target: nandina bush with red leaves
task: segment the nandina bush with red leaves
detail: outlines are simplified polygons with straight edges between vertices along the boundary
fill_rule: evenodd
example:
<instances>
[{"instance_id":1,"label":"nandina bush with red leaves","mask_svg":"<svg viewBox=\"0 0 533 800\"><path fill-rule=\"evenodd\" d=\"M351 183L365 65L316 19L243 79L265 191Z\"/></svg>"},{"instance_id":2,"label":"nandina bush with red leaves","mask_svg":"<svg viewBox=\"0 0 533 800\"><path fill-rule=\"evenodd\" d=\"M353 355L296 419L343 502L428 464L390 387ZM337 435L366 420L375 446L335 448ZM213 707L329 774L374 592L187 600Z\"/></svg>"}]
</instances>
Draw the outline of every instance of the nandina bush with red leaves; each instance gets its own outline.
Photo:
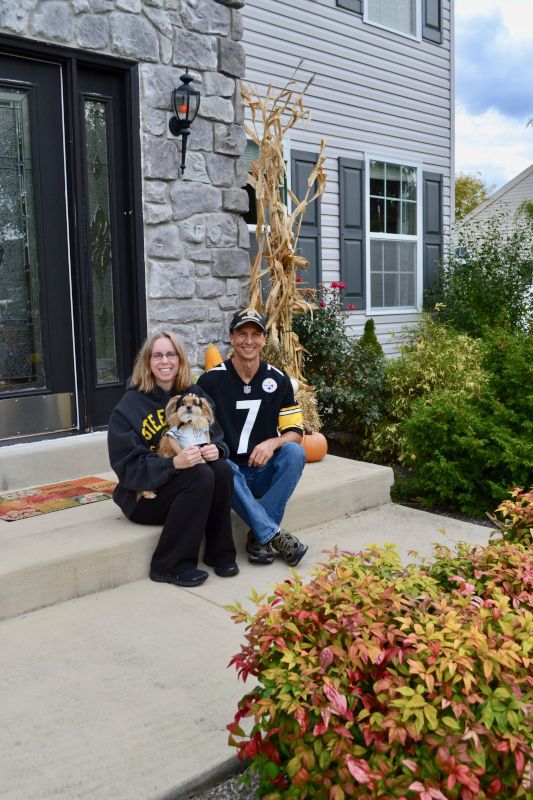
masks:
<instances>
[{"instance_id":1,"label":"nandina bush with red leaves","mask_svg":"<svg viewBox=\"0 0 533 800\"><path fill-rule=\"evenodd\" d=\"M432 570L427 564L402 566L394 547L371 548L359 554L334 553L306 581L295 574L277 587L269 599L255 597L260 606L253 616L238 604L232 608L236 622L247 622L246 643L232 661L242 678L254 677L258 684L242 698L233 723L229 724L230 742L259 773L259 795L266 800L344 800L351 797L361 800L473 800L526 797L529 789L525 769L531 755L527 715L532 706L531 649L533 634L533 616L524 595L531 590L533 551L501 542L471 553L470 563L465 545L456 555L440 551L440 567L447 561L456 579L443 587L439 569ZM514 565L522 563L521 586L509 578Z\"/></svg>"},{"instance_id":2,"label":"nandina bush with red leaves","mask_svg":"<svg viewBox=\"0 0 533 800\"><path fill-rule=\"evenodd\" d=\"M533 486L527 491L521 488L515 488L509 492L512 498L502 502L496 509L494 515L488 514L489 518L497 525L499 532L506 541L523 544L530 547L533 543Z\"/></svg>"}]
</instances>

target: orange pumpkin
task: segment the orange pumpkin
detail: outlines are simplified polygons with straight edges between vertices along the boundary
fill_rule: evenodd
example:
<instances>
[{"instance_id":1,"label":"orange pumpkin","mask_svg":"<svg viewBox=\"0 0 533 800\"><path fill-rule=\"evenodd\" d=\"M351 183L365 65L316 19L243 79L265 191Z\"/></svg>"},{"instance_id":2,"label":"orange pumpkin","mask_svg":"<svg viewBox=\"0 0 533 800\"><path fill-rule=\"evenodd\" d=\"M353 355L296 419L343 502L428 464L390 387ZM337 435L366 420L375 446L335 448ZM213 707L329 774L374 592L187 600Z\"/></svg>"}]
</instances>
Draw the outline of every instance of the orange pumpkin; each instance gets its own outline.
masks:
<instances>
[{"instance_id":1,"label":"orange pumpkin","mask_svg":"<svg viewBox=\"0 0 533 800\"><path fill-rule=\"evenodd\" d=\"M306 462L311 463L321 461L327 453L327 441L325 437L322 433L315 431L308 433L304 433L302 444L306 453Z\"/></svg>"},{"instance_id":2,"label":"orange pumpkin","mask_svg":"<svg viewBox=\"0 0 533 800\"><path fill-rule=\"evenodd\" d=\"M223 362L223 358L220 353L216 346L210 343L207 348L205 353L204 368L206 372Z\"/></svg>"}]
</instances>

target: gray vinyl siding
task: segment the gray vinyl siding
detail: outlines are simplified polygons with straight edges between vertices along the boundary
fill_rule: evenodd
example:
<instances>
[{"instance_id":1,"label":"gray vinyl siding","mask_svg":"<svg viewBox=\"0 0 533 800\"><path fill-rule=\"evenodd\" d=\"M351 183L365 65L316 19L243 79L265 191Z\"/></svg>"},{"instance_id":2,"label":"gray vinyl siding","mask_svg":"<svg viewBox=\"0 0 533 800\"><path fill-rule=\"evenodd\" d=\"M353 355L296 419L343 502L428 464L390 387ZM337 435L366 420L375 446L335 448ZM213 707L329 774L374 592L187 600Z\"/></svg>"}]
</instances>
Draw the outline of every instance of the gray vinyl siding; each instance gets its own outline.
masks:
<instances>
[{"instance_id":1,"label":"gray vinyl siding","mask_svg":"<svg viewBox=\"0 0 533 800\"><path fill-rule=\"evenodd\" d=\"M279 88L290 78L300 60L304 60L302 76L317 75L304 101L311 114L311 120L292 129L290 141L291 149L317 152L321 137L327 140L326 159L327 185L321 211L322 260L321 273L324 282L339 279L339 199L338 158L363 159L368 152L421 163L423 171L443 174L443 230L449 231L452 158L452 112L450 0L442 0L442 44L414 40L363 22L362 16L338 7L334 0L247 0L243 10L244 33L243 42L246 53L246 82L261 89L270 83Z\"/></svg>"},{"instance_id":2,"label":"gray vinyl siding","mask_svg":"<svg viewBox=\"0 0 533 800\"><path fill-rule=\"evenodd\" d=\"M419 319L419 315L415 313L409 314L393 314L385 316L378 316L374 318L376 335L386 356L393 357L398 355L399 348L408 333L417 323ZM348 317L346 329L350 336L360 337L364 331L364 327L367 317L363 314L358 314L354 313Z\"/></svg>"}]
</instances>

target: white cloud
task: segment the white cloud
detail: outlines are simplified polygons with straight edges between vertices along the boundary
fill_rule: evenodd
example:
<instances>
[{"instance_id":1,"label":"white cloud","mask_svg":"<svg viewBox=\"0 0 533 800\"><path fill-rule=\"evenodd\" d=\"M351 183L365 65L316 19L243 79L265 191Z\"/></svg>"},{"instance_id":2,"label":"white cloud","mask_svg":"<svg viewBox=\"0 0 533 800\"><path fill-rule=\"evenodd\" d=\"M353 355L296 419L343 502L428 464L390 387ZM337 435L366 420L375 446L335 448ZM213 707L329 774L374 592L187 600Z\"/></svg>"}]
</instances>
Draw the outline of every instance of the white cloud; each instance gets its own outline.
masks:
<instances>
[{"instance_id":1,"label":"white cloud","mask_svg":"<svg viewBox=\"0 0 533 800\"><path fill-rule=\"evenodd\" d=\"M479 172L489 185L494 185L498 188L533 163L533 128L518 124L493 108L479 115L471 115L459 106L456 110L456 171L470 173Z\"/></svg>"},{"instance_id":2,"label":"white cloud","mask_svg":"<svg viewBox=\"0 0 533 800\"><path fill-rule=\"evenodd\" d=\"M527 40L531 41L533 37L531 25L533 21L533 7L530 0L486 0L456 0L454 7L456 23L469 23L486 16L491 16L497 13L501 15L504 25L505 33L514 40Z\"/></svg>"},{"instance_id":3,"label":"white cloud","mask_svg":"<svg viewBox=\"0 0 533 800\"><path fill-rule=\"evenodd\" d=\"M480 173L487 183L498 188L533 163L533 127L526 128L526 121L533 114L533 0L455 0L456 48L457 52L456 71L457 102L456 109L456 172Z\"/></svg>"}]
</instances>

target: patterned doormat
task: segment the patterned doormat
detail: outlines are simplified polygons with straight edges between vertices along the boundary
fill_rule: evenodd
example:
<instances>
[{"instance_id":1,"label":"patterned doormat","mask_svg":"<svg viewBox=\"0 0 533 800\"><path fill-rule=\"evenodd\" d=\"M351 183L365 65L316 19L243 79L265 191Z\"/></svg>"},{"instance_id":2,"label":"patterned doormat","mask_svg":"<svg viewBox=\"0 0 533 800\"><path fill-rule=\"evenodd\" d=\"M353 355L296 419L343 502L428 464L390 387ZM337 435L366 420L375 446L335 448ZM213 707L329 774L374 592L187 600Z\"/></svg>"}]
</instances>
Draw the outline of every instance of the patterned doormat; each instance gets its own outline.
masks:
<instances>
[{"instance_id":1,"label":"patterned doormat","mask_svg":"<svg viewBox=\"0 0 533 800\"><path fill-rule=\"evenodd\" d=\"M9 522L101 501L111 498L115 482L91 476L74 480L0 494L0 519Z\"/></svg>"}]
</instances>

